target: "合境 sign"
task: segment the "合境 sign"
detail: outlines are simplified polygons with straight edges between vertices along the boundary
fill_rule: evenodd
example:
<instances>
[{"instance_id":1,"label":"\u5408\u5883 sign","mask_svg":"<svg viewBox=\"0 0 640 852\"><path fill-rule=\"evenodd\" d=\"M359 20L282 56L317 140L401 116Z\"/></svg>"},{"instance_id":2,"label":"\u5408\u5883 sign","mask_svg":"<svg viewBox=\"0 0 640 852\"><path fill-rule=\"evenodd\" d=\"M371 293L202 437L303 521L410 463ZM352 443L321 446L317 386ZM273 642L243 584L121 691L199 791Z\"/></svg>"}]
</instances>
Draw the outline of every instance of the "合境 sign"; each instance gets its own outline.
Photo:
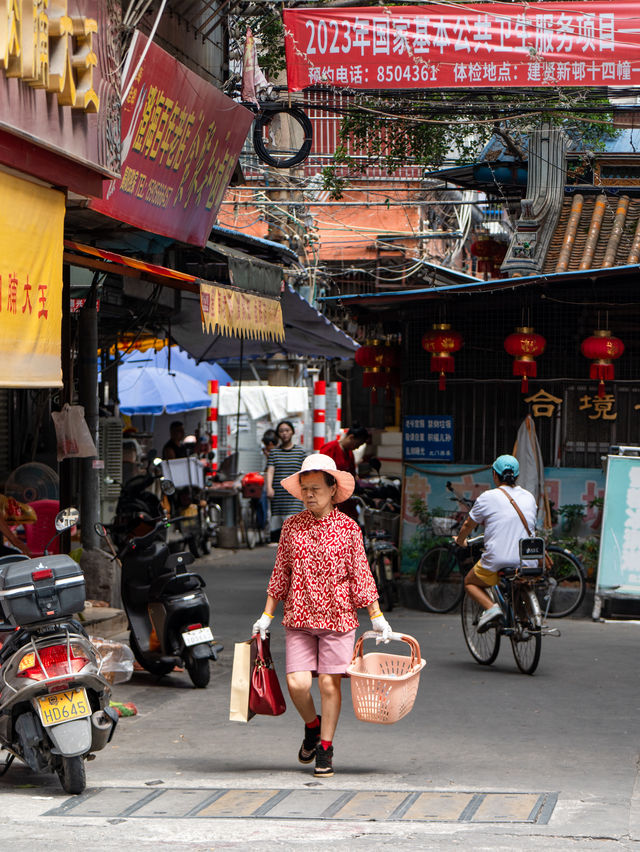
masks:
<instances>
[{"instance_id":1,"label":"\u5408\u5883 sign","mask_svg":"<svg viewBox=\"0 0 640 852\"><path fill-rule=\"evenodd\" d=\"M63 192L47 188L26 180L0 172L0 388L62 387L61 357L62 275L63 233L65 210L65 196Z\"/></svg>"},{"instance_id":2,"label":"\u5408\u5883 sign","mask_svg":"<svg viewBox=\"0 0 640 852\"><path fill-rule=\"evenodd\" d=\"M453 461L453 417L449 415L414 415L404 417L403 424L403 457L405 461Z\"/></svg>"},{"instance_id":3,"label":"\u5408\u5883 sign","mask_svg":"<svg viewBox=\"0 0 640 852\"><path fill-rule=\"evenodd\" d=\"M297 8L284 10L285 42L289 91L299 91L311 85L329 85L359 89L407 89L468 87L518 87L635 86L640 80L640 68L636 60L640 44L640 28L637 24L637 5L623 0L572 0L568 2L450 4L351 8Z\"/></svg>"},{"instance_id":4,"label":"\u5408\u5883 sign","mask_svg":"<svg viewBox=\"0 0 640 852\"><path fill-rule=\"evenodd\" d=\"M200 77L137 31L131 46L123 78L123 86L135 75L122 109L122 157L121 178L108 183L102 200L93 200L90 205L99 212L152 232L201 246L205 245L253 119L253 114ZM138 69L145 47L149 48Z\"/></svg>"}]
</instances>

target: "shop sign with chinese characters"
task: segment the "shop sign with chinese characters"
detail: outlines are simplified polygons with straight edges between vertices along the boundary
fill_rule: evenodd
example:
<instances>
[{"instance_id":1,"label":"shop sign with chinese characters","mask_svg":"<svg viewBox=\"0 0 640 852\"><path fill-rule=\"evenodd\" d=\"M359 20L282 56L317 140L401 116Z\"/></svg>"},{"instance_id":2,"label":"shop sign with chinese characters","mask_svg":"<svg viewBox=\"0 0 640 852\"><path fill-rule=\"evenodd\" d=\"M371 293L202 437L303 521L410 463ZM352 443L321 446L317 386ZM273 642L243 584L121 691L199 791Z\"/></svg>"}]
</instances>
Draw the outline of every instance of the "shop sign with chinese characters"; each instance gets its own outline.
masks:
<instances>
[{"instance_id":1,"label":"shop sign with chinese characters","mask_svg":"<svg viewBox=\"0 0 640 852\"><path fill-rule=\"evenodd\" d=\"M403 422L403 458L407 461L419 461L423 460L436 461L453 461L453 417L448 415L432 415L416 416L405 416Z\"/></svg>"},{"instance_id":2,"label":"shop sign with chinese characters","mask_svg":"<svg viewBox=\"0 0 640 852\"><path fill-rule=\"evenodd\" d=\"M247 338L266 340L284 340L284 331L281 305L279 299L271 299L248 293L200 282L200 297L203 333L215 333Z\"/></svg>"},{"instance_id":3,"label":"shop sign with chinese characters","mask_svg":"<svg viewBox=\"0 0 640 852\"><path fill-rule=\"evenodd\" d=\"M119 52L118 43L120 14L116 4L110 4L105 0L0 0L0 131L23 137L29 144L36 144L108 176L119 173ZM58 172L56 184L65 184L65 177Z\"/></svg>"},{"instance_id":4,"label":"shop sign with chinese characters","mask_svg":"<svg viewBox=\"0 0 640 852\"><path fill-rule=\"evenodd\" d=\"M621 0L577 2L446 4L338 9L328 7L284 9L288 89L295 92L312 85L331 85L360 89L407 89L468 87L556 87L637 85L640 81L640 67L636 59L640 48L640 28L637 24L638 4Z\"/></svg>"},{"instance_id":5,"label":"shop sign with chinese characters","mask_svg":"<svg viewBox=\"0 0 640 852\"><path fill-rule=\"evenodd\" d=\"M35 387L58 387L62 386L61 365L61 310L63 231L65 208L65 194L1 172L0 174L0 387L8 388Z\"/></svg>"},{"instance_id":6,"label":"shop sign with chinese characters","mask_svg":"<svg viewBox=\"0 0 640 852\"><path fill-rule=\"evenodd\" d=\"M232 100L153 43L149 45L145 36L136 31L128 56L128 63L123 75L126 87L130 74L136 74L122 108L122 177L108 185L102 200L93 200L91 206L97 211L152 232L201 246L205 245L253 119L252 113ZM139 68L139 62L147 45L148 49Z\"/></svg>"}]
</instances>

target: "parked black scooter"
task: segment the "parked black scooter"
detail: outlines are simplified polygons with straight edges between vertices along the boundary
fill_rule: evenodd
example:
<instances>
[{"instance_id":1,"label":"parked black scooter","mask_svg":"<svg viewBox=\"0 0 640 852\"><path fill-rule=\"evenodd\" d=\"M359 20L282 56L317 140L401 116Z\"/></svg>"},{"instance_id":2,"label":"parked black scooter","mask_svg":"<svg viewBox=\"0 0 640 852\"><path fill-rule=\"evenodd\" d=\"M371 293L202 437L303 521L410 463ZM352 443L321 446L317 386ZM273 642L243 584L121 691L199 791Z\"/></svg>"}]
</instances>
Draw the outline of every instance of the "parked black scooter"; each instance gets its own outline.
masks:
<instances>
[{"instance_id":1,"label":"parked black scooter","mask_svg":"<svg viewBox=\"0 0 640 852\"><path fill-rule=\"evenodd\" d=\"M158 677L168 674L176 666L185 666L195 687L206 688L210 679L210 659L216 660L222 646L214 643L214 638L209 624L210 610L209 602L204 591L205 581L199 574L189 571L188 566L195 561L191 553L171 553L162 536L169 522L165 520L146 516L143 521L154 526L144 535L130 537L117 553L112 550L122 567L121 593L130 628L130 645L136 659L141 666ZM106 528L96 524L96 531L110 542Z\"/></svg>"},{"instance_id":2,"label":"parked black scooter","mask_svg":"<svg viewBox=\"0 0 640 852\"><path fill-rule=\"evenodd\" d=\"M0 629L6 638L0 649L0 748L9 753L0 774L7 772L16 756L36 772L56 772L66 793L79 794L85 789L85 761L95 757L95 752L104 748L113 735L119 717L109 705L111 690L102 672L103 662L81 624L72 615L84 607L85 585L80 566L65 555L48 556L31 559L21 554L0 558ZM60 532L78 522L78 510L68 509L56 516L56 528Z\"/></svg>"}]
</instances>

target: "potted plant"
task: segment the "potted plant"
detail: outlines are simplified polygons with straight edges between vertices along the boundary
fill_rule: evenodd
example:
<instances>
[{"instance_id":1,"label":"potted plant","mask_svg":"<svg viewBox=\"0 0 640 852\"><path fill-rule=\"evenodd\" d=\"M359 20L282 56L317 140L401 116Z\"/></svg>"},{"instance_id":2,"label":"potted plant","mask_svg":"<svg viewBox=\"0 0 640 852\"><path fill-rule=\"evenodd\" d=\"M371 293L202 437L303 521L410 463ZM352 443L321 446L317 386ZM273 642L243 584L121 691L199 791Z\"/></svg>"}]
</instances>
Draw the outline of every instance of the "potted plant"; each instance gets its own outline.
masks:
<instances>
[{"instance_id":1,"label":"potted plant","mask_svg":"<svg viewBox=\"0 0 640 852\"><path fill-rule=\"evenodd\" d=\"M577 504L566 504L559 507L558 514L561 519L561 529L564 534L571 536L577 537L579 531L584 519L585 513L585 507L583 503Z\"/></svg>"}]
</instances>

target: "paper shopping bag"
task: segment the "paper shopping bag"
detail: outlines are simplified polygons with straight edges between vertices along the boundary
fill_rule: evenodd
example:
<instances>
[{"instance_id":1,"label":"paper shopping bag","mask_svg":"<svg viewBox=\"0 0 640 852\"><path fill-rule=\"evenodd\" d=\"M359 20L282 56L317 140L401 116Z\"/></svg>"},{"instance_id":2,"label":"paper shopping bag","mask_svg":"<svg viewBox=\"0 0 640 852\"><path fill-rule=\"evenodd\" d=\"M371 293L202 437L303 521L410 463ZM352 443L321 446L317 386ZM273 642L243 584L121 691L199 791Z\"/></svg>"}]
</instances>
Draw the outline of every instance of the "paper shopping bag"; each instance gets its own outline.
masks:
<instances>
[{"instance_id":1,"label":"paper shopping bag","mask_svg":"<svg viewBox=\"0 0 640 852\"><path fill-rule=\"evenodd\" d=\"M254 639L234 644L234 651L231 684L229 720L247 723L255 714L249 707L249 703L252 672L255 664L256 652L256 643Z\"/></svg>"}]
</instances>

